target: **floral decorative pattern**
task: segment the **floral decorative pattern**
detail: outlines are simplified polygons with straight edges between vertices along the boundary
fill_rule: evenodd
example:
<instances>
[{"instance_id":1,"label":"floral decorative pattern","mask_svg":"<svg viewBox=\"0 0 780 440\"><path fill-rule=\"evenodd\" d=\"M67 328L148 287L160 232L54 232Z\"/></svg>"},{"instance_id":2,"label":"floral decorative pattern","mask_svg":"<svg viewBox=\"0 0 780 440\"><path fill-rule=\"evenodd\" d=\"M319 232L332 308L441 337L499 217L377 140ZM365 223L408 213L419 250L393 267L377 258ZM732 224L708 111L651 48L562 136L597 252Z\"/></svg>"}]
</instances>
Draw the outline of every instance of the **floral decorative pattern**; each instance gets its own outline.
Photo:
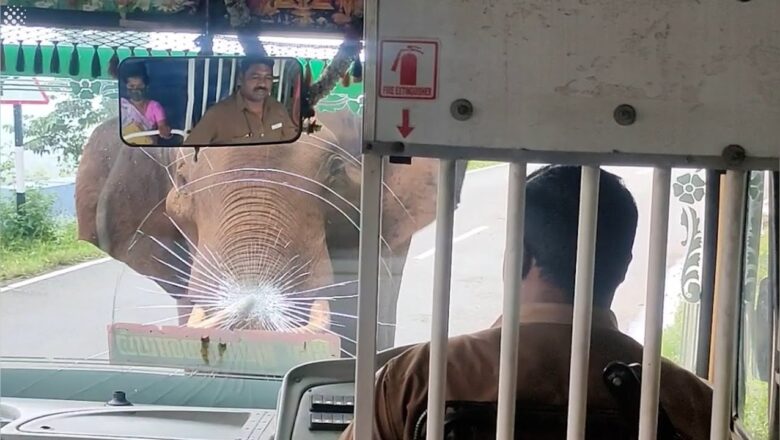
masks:
<instances>
[{"instance_id":1,"label":"floral decorative pattern","mask_svg":"<svg viewBox=\"0 0 780 440\"><path fill-rule=\"evenodd\" d=\"M358 96L357 98L353 98L346 94L340 93L332 93L317 103L314 109L318 112L337 112L347 108L354 114L361 116L363 107L363 95Z\"/></svg>"},{"instance_id":2,"label":"floral decorative pattern","mask_svg":"<svg viewBox=\"0 0 780 440\"><path fill-rule=\"evenodd\" d=\"M681 217L681 224L685 229L686 236L682 243L687 248L680 282L681 294L686 301L693 303L699 302L701 295L701 281L700 274L703 245L703 227L701 219L694 205L703 200L705 193L705 181L699 174L701 170L691 173L687 173L678 177L672 186L673 195L681 202L688 206L683 207Z\"/></svg>"},{"instance_id":3,"label":"floral decorative pattern","mask_svg":"<svg viewBox=\"0 0 780 440\"><path fill-rule=\"evenodd\" d=\"M0 0L0 5L18 6L22 7L44 9L75 10L89 12L117 12L123 16L130 12L142 12L164 14L173 14L186 11L195 12L199 5L199 0Z\"/></svg>"},{"instance_id":4,"label":"floral decorative pattern","mask_svg":"<svg viewBox=\"0 0 780 440\"><path fill-rule=\"evenodd\" d=\"M686 173L677 178L677 181L673 185L673 194L682 202L688 204L693 204L703 199L704 193L705 182L698 174Z\"/></svg>"},{"instance_id":5,"label":"floral decorative pattern","mask_svg":"<svg viewBox=\"0 0 780 440\"><path fill-rule=\"evenodd\" d=\"M242 25L250 21L258 21L263 24L310 27L321 29L335 29L363 18L363 0L225 0L231 25L235 26Z\"/></svg>"},{"instance_id":6,"label":"floral decorative pattern","mask_svg":"<svg viewBox=\"0 0 780 440\"><path fill-rule=\"evenodd\" d=\"M83 79L79 80L69 80L71 91L75 97L76 96L81 99L92 99L98 96L103 96L109 98L118 98L118 87L116 81L96 80Z\"/></svg>"},{"instance_id":7,"label":"floral decorative pattern","mask_svg":"<svg viewBox=\"0 0 780 440\"><path fill-rule=\"evenodd\" d=\"M756 291L758 283L759 252L762 226L762 212L764 197L764 172L758 171L752 171L750 174L747 205L747 212L745 230L746 237L745 254L744 291L748 297L752 297Z\"/></svg>"}]
</instances>

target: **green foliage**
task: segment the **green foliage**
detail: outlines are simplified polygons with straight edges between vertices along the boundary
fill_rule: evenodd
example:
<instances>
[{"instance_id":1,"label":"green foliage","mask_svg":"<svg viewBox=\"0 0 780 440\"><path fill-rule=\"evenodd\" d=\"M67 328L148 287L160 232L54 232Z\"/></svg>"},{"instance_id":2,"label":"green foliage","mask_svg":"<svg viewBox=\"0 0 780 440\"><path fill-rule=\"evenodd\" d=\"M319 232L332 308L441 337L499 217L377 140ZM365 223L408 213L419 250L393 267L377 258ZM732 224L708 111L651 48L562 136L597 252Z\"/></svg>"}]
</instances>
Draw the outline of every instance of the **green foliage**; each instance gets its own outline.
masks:
<instances>
[{"instance_id":1,"label":"green foliage","mask_svg":"<svg viewBox=\"0 0 780 440\"><path fill-rule=\"evenodd\" d=\"M749 359L740 360L747 363L747 367L743 401L743 408L739 416L741 423L754 440L764 440L769 438L769 385L754 376L752 366L756 359L749 355ZM760 239L758 243L757 279L762 280L768 276L769 264L769 258L768 223L763 223ZM759 287L755 284L755 292L746 292L755 298ZM746 302L754 307L757 307L757 300ZM757 329L757 331L771 331L771 329ZM748 350L748 354L753 355L753 350ZM764 221L768 217L765 212Z\"/></svg>"},{"instance_id":2,"label":"green foliage","mask_svg":"<svg viewBox=\"0 0 780 440\"><path fill-rule=\"evenodd\" d=\"M105 255L97 248L91 244L77 239L77 225L74 220L57 223L53 240L49 241L34 240L24 242L13 248L8 248L0 245L0 282L25 277L34 276L59 267L91 260Z\"/></svg>"},{"instance_id":3,"label":"green foliage","mask_svg":"<svg viewBox=\"0 0 780 440\"><path fill-rule=\"evenodd\" d=\"M56 156L61 168L67 171L71 171L76 168L82 152L83 147L93 127L98 124L118 114L118 109L115 101L101 97L95 106L92 100L70 98L57 102L51 112L44 116L35 118L29 117L25 118L23 122L24 128L25 148L39 155L52 154ZM13 125L4 125L5 132L13 133Z\"/></svg>"},{"instance_id":4,"label":"green foliage","mask_svg":"<svg viewBox=\"0 0 780 440\"><path fill-rule=\"evenodd\" d=\"M0 200L0 246L8 248L15 248L23 246L25 242L32 240L50 241L54 239L57 226L55 219L51 215L51 209L54 201L52 196L46 195L36 190L26 192L26 202L17 209L14 201L6 200Z\"/></svg>"},{"instance_id":5,"label":"green foliage","mask_svg":"<svg viewBox=\"0 0 780 440\"><path fill-rule=\"evenodd\" d=\"M486 161L473 160L469 160L467 166L467 170L473 170L483 168L500 164L500 162Z\"/></svg>"},{"instance_id":6,"label":"green foliage","mask_svg":"<svg viewBox=\"0 0 780 440\"><path fill-rule=\"evenodd\" d=\"M747 431L753 440L765 440L769 439L769 423L768 410L769 406L768 389L768 384L757 379L748 379L746 385L746 390L744 408L744 415L740 415L740 420Z\"/></svg>"},{"instance_id":7,"label":"green foliage","mask_svg":"<svg viewBox=\"0 0 780 440\"><path fill-rule=\"evenodd\" d=\"M682 350L684 322L684 308L681 304L674 313L674 320L672 324L664 329L662 335L662 356L678 364L682 364Z\"/></svg>"},{"instance_id":8,"label":"green foliage","mask_svg":"<svg viewBox=\"0 0 780 440\"><path fill-rule=\"evenodd\" d=\"M4 186L11 185L14 181L15 178L14 167L15 166L12 153L7 153L2 149L0 149L0 186Z\"/></svg>"},{"instance_id":9,"label":"green foliage","mask_svg":"<svg viewBox=\"0 0 780 440\"><path fill-rule=\"evenodd\" d=\"M74 219L58 219L51 216L53 198L35 190L27 191L26 203L17 211L14 200L0 199L0 273L0 281L35 275L57 267L89 260L104 255L101 251L90 243L77 241L77 225Z\"/></svg>"}]
</instances>

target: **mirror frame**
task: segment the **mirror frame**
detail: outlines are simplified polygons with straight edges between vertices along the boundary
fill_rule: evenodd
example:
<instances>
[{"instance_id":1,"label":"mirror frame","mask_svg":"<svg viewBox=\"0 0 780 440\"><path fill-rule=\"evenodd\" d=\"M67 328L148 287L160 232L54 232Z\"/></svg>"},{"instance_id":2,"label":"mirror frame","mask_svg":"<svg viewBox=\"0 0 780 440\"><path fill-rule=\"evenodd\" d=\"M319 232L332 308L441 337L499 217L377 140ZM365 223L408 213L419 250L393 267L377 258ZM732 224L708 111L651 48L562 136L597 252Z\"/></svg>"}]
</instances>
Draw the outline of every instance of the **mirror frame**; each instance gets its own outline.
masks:
<instances>
[{"instance_id":1,"label":"mirror frame","mask_svg":"<svg viewBox=\"0 0 780 440\"><path fill-rule=\"evenodd\" d=\"M276 142L244 144L220 144L216 145L206 144L161 145L157 144L145 145L133 144L126 141L122 133L122 127L121 120L122 116L121 103L123 82L121 73L125 62L137 62L145 60L170 60L174 59L178 61L201 60L215 60L224 59L229 60L246 58L247 55L198 55L188 56L164 56L160 57L150 56L130 56L123 59L117 64L116 77L118 92L117 98L118 110L117 117L119 121L118 128L119 139L127 146L133 148L204 148L209 147L213 148L232 147L255 147L291 144L297 142L305 131L304 124L305 119L312 117L314 113L308 98L309 85L305 83L304 67L297 58L286 56L266 56L274 61L283 60L291 60L299 63L301 75L301 86L300 95L298 100L299 112L297 123L299 128L297 134L294 138L280 142ZM231 96L232 93L225 96Z\"/></svg>"}]
</instances>

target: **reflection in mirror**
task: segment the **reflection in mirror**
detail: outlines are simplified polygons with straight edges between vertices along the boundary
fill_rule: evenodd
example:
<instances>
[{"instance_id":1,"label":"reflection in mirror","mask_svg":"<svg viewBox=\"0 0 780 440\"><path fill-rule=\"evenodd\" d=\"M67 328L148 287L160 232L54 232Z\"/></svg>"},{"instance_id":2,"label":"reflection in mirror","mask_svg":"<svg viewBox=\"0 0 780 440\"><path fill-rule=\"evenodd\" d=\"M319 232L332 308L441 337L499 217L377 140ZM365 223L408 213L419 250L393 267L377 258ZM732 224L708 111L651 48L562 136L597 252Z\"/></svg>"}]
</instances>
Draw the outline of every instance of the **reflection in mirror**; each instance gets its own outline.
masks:
<instances>
[{"instance_id":1,"label":"reflection in mirror","mask_svg":"<svg viewBox=\"0 0 780 440\"><path fill-rule=\"evenodd\" d=\"M119 65L121 136L124 142L131 146L220 146L281 144L296 141L301 133L301 99L302 71L300 62L293 58L253 57L136 57L126 59Z\"/></svg>"}]
</instances>

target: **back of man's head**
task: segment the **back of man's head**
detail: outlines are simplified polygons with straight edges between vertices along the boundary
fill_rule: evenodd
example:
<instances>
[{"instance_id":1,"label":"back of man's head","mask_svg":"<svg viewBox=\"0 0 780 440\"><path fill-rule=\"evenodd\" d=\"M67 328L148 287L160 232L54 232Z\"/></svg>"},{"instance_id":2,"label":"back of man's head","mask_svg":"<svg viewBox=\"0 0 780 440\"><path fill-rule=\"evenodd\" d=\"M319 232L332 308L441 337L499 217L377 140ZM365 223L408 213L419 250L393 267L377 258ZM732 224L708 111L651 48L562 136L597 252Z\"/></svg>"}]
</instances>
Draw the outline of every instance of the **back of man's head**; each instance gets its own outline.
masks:
<instances>
[{"instance_id":1,"label":"back of man's head","mask_svg":"<svg viewBox=\"0 0 780 440\"><path fill-rule=\"evenodd\" d=\"M544 280L563 291L573 301L575 277L581 176L581 166L546 166L528 176L526 191L524 278L528 273L532 265L538 267ZM609 307L616 289L623 280L632 257L632 250L637 226L638 214L634 199L619 177L603 170L600 177L594 284L594 302L597 306Z\"/></svg>"}]
</instances>

